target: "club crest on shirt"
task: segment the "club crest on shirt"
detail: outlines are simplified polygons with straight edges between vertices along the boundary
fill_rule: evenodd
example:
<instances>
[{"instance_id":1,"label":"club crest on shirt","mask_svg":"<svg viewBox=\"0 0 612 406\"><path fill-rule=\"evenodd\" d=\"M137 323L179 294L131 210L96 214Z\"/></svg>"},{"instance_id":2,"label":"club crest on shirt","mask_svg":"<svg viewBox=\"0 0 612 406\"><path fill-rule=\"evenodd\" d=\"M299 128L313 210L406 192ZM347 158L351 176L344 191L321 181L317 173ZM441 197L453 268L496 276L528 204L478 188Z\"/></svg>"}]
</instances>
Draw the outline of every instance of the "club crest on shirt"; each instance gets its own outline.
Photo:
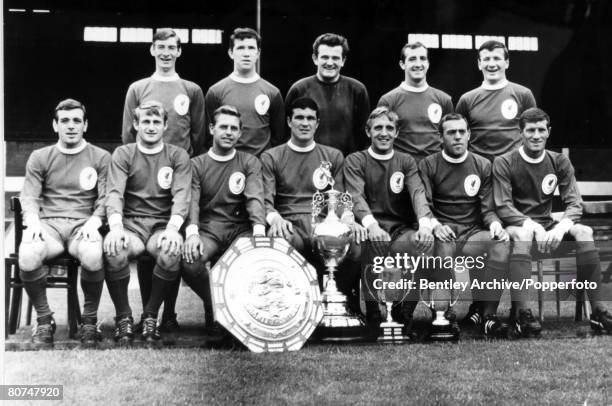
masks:
<instances>
[{"instance_id":1,"label":"club crest on shirt","mask_svg":"<svg viewBox=\"0 0 612 406\"><path fill-rule=\"evenodd\" d=\"M544 194L548 195L552 193L555 189L557 185L557 178L555 174L549 174L544 177L544 178L542 182L542 190Z\"/></svg>"},{"instance_id":2,"label":"club crest on shirt","mask_svg":"<svg viewBox=\"0 0 612 406\"><path fill-rule=\"evenodd\" d=\"M433 124L438 124L442 116L442 107L437 103L432 103L428 106L427 111L427 113L430 120Z\"/></svg>"},{"instance_id":3,"label":"club crest on shirt","mask_svg":"<svg viewBox=\"0 0 612 406\"><path fill-rule=\"evenodd\" d=\"M188 112L190 101L187 95L181 94L180 94L175 97L173 104L174 109L177 113L179 115L184 115Z\"/></svg>"},{"instance_id":4,"label":"club crest on shirt","mask_svg":"<svg viewBox=\"0 0 612 406\"><path fill-rule=\"evenodd\" d=\"M237 195L243 192L245 188L245 176L243 173L239 172L233 172L229 179L229 188L231 192L232 193L236 195Z\"/></svg>"},{"instance_id":5,"label":"club crest on shirt","mask_svg":"<svg viewBox=\"0 0 612 406\"><path fill-rule=\"evenodd\" d=\"M93 189L96 185L97 181L97 174L96 170L92 167L86 167L80 172L79 179L80 187L84 190L88 191Z\"/></svg>"},{"instance_id":6,"label":"club crest on shirt","mask_svg":"<svg viewBox=\"0 0 612 406\"><path fill-rule=\"evenodd\" d=\"M477 194L479 190L481 185L481 181L478 175L474 174L470 174L465 178L464 183L464 189L466 193L469 197L473 197Z\"/></svg>"},{"instance_id":7,"label":"club crest on shirt","mask_svg":"<svg viewBox=\"0 0 612 406\"><path fill-rule=\"evenodd\" d=\"M163 189L168 189L171 187L173 175L173 169L169 167L165 166L167 167L162 167L158 172L157 177L158 185Z\"/></svg>"},{"instance_id":8,"label":"club crest on shirt","mask_svg":"<svg viewBox=\"0 0 612 406\"><path fill-rule=\"evenodd\" d=\"M501 105L501 112L504 118L508 119L512 119L516 117L518 113L518 106L516 102L513 98L509 98L509 99L504 100Z\"/></svg>"},{"instance_id":9,"label":"club crest on shirt","mask_svg":"<svg viewBox=\"0 0 612 406\"><path fill-rule=\"evenodd\" d=\"M328 179L329 174L324 170L320 167L313 172L312 180L314 185L316 189L321 190L325 189L329 184L329 177Z\"/></svg>"},{"instance_id":10,"label":"club crest on shirt","mask_svg":"<svg viewBox=\"0 0 612 406\"><path fill-rule=\"evenodd\" d=\"M256 97L254 101L254 105L255 109L259 115L264 115L267 113L270 106L270 100L268 96L264 94L261 94Z\"/></svg>"},{"instance_id":11,"label":"club crest on shirt","mask_svg":"<svg viewBox=\"0 0 612 406\"><path fill-rule=\"evenodd\" d=\"M392 174L389 181L391 190L393 193L398 194L402 192L404 184L404 174L401 172L397 171Z\"/></svg>"}]
</instances>

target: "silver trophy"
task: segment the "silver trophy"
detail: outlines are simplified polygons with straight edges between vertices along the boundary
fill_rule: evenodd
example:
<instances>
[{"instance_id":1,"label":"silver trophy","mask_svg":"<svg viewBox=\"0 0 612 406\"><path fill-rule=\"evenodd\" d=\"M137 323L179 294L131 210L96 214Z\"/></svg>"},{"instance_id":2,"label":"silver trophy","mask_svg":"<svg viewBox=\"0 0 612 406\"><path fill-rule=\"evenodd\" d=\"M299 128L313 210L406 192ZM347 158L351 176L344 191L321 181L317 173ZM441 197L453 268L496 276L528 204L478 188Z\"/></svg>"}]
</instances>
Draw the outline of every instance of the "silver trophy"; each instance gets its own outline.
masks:
<instances>
[{"instance_id":1,"label":"silver trophy","mask_svg":"<svg viewBox=\"0 0 612 406\"><path fill-rule=\"evenodd\" d=\"M459 339L459 330L455 320L449 320L446 316L446 312L452 309L458 300L459 292L452 289L447 292L447 297L441 298L440 292L435 289L427 289L419 291L420 298L423 303L428 306L432 313L432 319L428 339L434 341L451 341ZM455 312L450 312L454 318ZM441 309L445 306L446 310Z\"/></svg>"},{"instance_id":2,"label":"silver trophy","mask_svg":"<svg viewBox=\"0 0 612 406\"><path fill-rule=\"evenodd\" d=\"M382 289L377 292L379 298L386 308L386 320L380 324L380 334L377 339L378 343L391 344L399 344L411 341L411 338L403 334L404 325L393 320L392 315L392 308L395 301L397 306L401 306L402 302L408 294L407 292L390 291L387 289ZM397 268L383 270L382 275L384 282L400 282L402 279L402 270Z\"/></svg>"},{"instance_id":3,"label":"silver trophy","mask_svg":"<svg viewBox=\"0 0 612 406\"><path fill-rule=\"evenodd\" d=\"M334 180L331 174L331 162L323 162L315 172L312 179L319 190L313 196L312 204L313 246L316 253L320 255L328 272L328 277L324 284L322 295L324 315L320 325L324 330L322 338L333 341L342 341L359 339L363 332L364 325L361 319L347 310L347 297L338 290L335 278L337 267L344 259L349 249L351 238L351 228L339 220L338 211L352 215L353 202L351 196L347 193L340 192L334 189ZM327 212L323 221L317 222L320 215L324 213L325 208ZM330 186L328 190L322 192L320 191Z\"/></svg>"}]
</instances>

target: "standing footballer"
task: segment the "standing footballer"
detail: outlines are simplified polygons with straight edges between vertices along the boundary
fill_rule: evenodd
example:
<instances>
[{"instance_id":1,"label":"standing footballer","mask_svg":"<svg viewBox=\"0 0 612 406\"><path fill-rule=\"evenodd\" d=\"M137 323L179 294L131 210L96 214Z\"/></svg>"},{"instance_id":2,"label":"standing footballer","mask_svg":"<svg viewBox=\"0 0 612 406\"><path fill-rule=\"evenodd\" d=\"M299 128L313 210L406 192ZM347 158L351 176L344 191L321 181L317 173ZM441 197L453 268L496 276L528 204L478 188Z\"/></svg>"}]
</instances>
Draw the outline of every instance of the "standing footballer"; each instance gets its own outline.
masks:
<instances>
[{"instance_id":1,"label":"standing footballer","mask_svg":"<svg viewBox=\"0 0 612 406\"><path fill-rule=\"evenodd\" d=\"M261 52L261 38L257 32L250 28L236 28L230 38L228 54L233 61L233 72L227 77L210 87L205 97L205 102L208 128L212 122L212 113L222 105L231 105L236 107L241 114L243 125L242 134L235 148L258 156L265 150L282 142L284 138L284 106L280 90L259 76L256 70L256 64ZM206 143L207 148L213 143L209 136Z\"/></svg>"},{"instance_id":2,"label":"standing footballer","mask_svg":"<svg viewBox=\"0 0 612 406\"><path fill-rule=\"evenodd\" d=\"M396 88L382 96L378 102L378 106L385 106L399 115L399 134L394 144L394 148L398 151L411 154L418 162L426 156L441 151L441 142L437 127L441 117L453 111L452 98L444 92L430 86L427 82L427 74L430 64L428 50L424 45L419 42L405 44L401 51L399 66L404 72L404 81Z\"/></svg>"},{"instance_id":3,"label":"standing footballer","mask_svg":"<svg viewBox=\"0 0 612 406\"><path fill-rule=\"evenodd\" d=\"M294 100L301 97L310 97L316 102L319 108L319 125L315 134L315 142L330 146L340 150L345 156L352 152L366 147L367 139L363 130L370 108L369 96L364 85L357 80L340 74L346 60L349 48L347 39L337 34L327 33L317 37L312 48L313 52L312 59L317 69L316 74L299 80L292 85L287 94L285 101L286 106L291 105Z\"/></svg>"}]
</instances>

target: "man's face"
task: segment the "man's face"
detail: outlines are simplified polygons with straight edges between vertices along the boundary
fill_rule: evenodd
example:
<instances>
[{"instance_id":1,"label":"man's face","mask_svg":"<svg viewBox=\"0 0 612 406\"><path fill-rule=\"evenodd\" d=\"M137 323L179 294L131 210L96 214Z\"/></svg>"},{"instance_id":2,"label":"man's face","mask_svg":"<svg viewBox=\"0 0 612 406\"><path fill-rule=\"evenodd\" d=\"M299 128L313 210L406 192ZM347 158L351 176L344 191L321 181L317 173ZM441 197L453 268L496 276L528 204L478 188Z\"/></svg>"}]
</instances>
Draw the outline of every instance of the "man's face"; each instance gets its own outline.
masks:
<instances>
[{"instance_id":1,"label":"man's face","mask_svg":"<svg viewBox=\"0 0 612 406\"><path fill-rule=\"evenodd\" d=\"M240 124L239 118L228 114L221 114L217 116L214 126L211 124L209 129L212 136L214 145L219 152L228 152L232 150L241 135Z\"/></svg>"},{"instance_id":2,"label":"man's face","mask_svg":"<svg viewBox=\"0 0 612 406\"><path fill-rule=\"evenodd\" d=\"M509 66L509 60L505 59L504 54L504 50L501 48L496 48L492 51L484 49L479 53L478 68L482 71L484 80L486 83L495 84L506 78L506 71Z\"/></svg>"},{"instance_id":3,"label":"man's face","mask_svg":"<svg viewBox=\"0 0 612 406\"><path fill-rule=\"evenodd\" d=\"M78 146L82 141L84 132L87 130L87 122L84 118L84 112L80 109L74 109L70 110L57 110L57 119L54 119L52 124L54 130L58 135L59 141L64 148L73 148Z\"/></svg>"},{"instance_id":4,"label":"man's face","mask_svg":"<svg viewBox=\"0 0 612 406\"><path fill-rule=\"evenodd\" d=\"M134 127L137 132L137 137L144 146L151 147L155 146L160 143L164 132L167 126L162 117L152 114L141 113L137 122L134 122Z\"/></svg>"},{"instance_id":5,"label":"man's face","mask_svg":"<svg viewBox=\"0 0 612 406\"><path fill-rule=\"evenodd\" d=\"M458 120L451 120L444 122L443 127L443 135L442 133L444 151L450 156L454 158L460 157L466 152L470 136L470 132L464 119L460 119Z\"/></svg>"},{"instance_id":6,"label":"man's face","mask_svg":"<svg viewBox=\"0 0 612 406\"><path fill-rule=\"evenodd\" d=\"M545 149L547 140L550 134L550 128L546 120L531 123L527 122L521 133L523 140L523 146L526 152L532 155L539 155Z\"/></svg>"},{"instance_id":7,"label":"man's face","mask_svg":"<svg viewBox=\"0 0 612 406\"><path fill-rule=\"evenodd\" d=\"M396 125L386 116L383 115L373 120L369 129L366 130L368 136L371 140L372 149L375 153L384 154L391 152L393 149L393 144L396 137L397 139L398 131Z\"/></svg>"},{"instance_id":8,"label":"man's face","mask_svg":"<svg viewBox=\"0 0 612 406\"><path fill-rule=\"evenodd\" d=\"M165 40L158 40L152 45L150 50L151 54L155 59L157 70L174 71L177 58L179 58L181 54L181 50L178 46L176 37L172 37Z\"/></svg>"},{"instance_id":9,"label":"man's face","mask_svg":"<svg viewBox=\"0 0 612 406\"><path fill-rule=\"evenodd\" d=\"M426 80L426 75L429 68L429 62L426 48L420 47L413 49L407 48L403 51L405 56L404 61L400 61L400 68L405 71L405 79L410 84L419 83Z\"/></svg>"},{"instance_id":10,"label":"man's face","mask_svg":"<svg viewBox=\"0 0 612 406\"><path fill-rule=\"evenodd\" d=\"M291 117L287 119L288 125L291 131L291 140L300 145L306 145L313 140L316 129L318 128L319 122L316 111L310 108L294 108Z\"/></svg>"},{"instance_id":11,"label":"man's face","mask_svg":"<svg viewBox=\"0 0 612 406\"><path fill-rule=\"evenodd\" d=\"M317 74L324 82L335 82L339 78L341 70L344 64L345 60L342 55L342 46L335 46L331 47L323 44L318 46L318 54L313 56L313 61L317 69Z\"/></svg>"},{"instance_id":12,"label":"man's face","mask_svg":"<svg viewBox=\"0 0 612 406\"><path fill-rule=\"evenodd\" d=\"M243 39L235 39L233 47L229 52L230 57L234 62L234 68L241 72L247 72L254 71L256 67L256 63L260 55L260 51L258 48L256 38L247 38Z\"/></svg>"}]
</instances>

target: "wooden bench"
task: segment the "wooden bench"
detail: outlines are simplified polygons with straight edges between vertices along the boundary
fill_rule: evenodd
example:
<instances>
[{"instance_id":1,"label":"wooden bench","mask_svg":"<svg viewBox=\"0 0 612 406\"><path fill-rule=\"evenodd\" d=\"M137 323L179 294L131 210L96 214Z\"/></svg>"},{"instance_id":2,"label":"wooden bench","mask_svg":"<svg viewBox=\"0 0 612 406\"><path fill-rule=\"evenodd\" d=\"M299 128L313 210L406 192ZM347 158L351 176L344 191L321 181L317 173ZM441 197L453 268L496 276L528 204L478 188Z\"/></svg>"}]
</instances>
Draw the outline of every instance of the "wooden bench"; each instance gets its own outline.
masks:
<instances>
[{"instance_id":1,"label":"wooden bench","mask_svg":"<svg viewBox=\"0 0 612 406\"><path fill-rule=\"evenodd\" d=\"M582 197L587 200L583 202L583 215L581 223L590 226L594 232L594 239L599 249L599 254L601 262L612 261L612 200L592 200L603 198L607 199L612 197L612 182L578 182L578 188ZM561 256L549 257L544 256L536 260L536 269L534 273L540 283L547 276L554 276L556 282L560 281L562 275L575 275L575 270L561 270L561 259L575 257L575 252L569 252ZM589 302L585 300L585 290L576 291L576 308L575 321L582 321L584 317L588 319L590 312ZM543 292L538 290L538 307L540 320L544 320L543 309ZM560 317L560 290L555 290L557 317ZM612 273L612 262L603 273L605 281L609 281ZM554 269L546 270L543 263L546 260L552 260ZM563 213L554 213L552 218L559 219ZM558 189L554 194L559 195Z\"/></svg>"}]
</instances>

